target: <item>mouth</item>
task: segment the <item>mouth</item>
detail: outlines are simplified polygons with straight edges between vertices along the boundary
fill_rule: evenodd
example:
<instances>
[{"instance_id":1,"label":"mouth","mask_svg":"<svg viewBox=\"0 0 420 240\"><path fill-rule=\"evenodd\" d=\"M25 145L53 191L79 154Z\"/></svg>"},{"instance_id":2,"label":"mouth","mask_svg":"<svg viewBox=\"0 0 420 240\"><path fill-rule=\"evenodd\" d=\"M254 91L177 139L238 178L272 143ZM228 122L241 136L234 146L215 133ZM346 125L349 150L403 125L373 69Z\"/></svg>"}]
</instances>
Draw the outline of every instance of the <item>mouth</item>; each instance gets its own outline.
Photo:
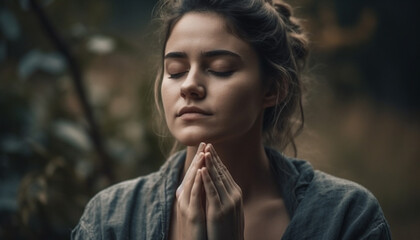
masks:
<instances>
[{"instance_id":1,"label":"mouth","mask_svg":"<svg viewBox=\"0 0 420 240\"><path fill-rule=\"evenodd\" d=\"M181 108L179 112L175 115L178 117L180 117L184 115L201 115L208 116L212 115L211 113L200 108L192 106L187 106L182 108Z\"/></svg>"}]
</instances>

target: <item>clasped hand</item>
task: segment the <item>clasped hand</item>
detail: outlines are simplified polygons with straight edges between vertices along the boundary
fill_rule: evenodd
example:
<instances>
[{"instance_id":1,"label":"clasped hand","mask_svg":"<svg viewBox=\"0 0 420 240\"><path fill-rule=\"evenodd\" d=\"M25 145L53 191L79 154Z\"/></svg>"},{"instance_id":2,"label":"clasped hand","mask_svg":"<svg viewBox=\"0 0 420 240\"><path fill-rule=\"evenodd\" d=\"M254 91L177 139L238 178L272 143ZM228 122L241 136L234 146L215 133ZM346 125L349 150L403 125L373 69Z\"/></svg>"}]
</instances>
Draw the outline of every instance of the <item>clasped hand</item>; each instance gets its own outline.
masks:
<instances>
[{"instance_id":1,"label":"clasped hand","mask_svg":"<svg viewBox=\"0 0 420 240\"><path fill-rule=\"evenodd\" d=\"M221 240L225 239L234 240L243 240L244 226L244 221L242 197L242 193L240 187L236 184L228 170L222 162L211 144L201 143L193 160L176 192L177 204L177 218L180 236L181 239L208 240Z\"/></svg>"}]
</instances>

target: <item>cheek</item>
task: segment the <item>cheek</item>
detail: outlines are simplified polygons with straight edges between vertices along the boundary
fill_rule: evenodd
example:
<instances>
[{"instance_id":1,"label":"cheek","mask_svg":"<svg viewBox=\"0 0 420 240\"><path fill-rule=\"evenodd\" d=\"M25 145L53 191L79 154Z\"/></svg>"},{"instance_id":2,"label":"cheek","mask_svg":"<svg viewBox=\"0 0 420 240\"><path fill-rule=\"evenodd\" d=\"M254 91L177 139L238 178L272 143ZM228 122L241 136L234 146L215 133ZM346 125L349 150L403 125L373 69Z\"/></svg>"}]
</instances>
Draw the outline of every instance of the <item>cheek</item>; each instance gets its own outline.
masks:
<instances>
[{"instance_id":1,"label":"cheek","mask_svg":"<svg viewBox=\"0 0 420 240\"><path fill-rule=\"evenodd\" d=\"M173 106L175 102L174 99L175 95L175 91L174 91L176 88L166 81L164 79L161 86L161 95L164 113L167 118L169 113L170 115L172 111L172 106Z\"/></svg>"},{"instance_id":2,"label":"cheek","mask_svg":"<svg viewBox=\"0 0 420 240\"><path fill-rule=\"evenodd\" d=\"M218 101L220 101L220 107L224 108L225 111L231 113L231 117L238 120L246 120L243 118L255 118L260 112L262 108L262 97L260 93L258 85L248 84L250 85L238 85L226 87L223 92L223 96L219 96Z\"/></svg>"},{"instance_id":3,"label":"cheek","mask_svg":"<svg viewBox=\"0 0 420 240\"><path fill-rule=\"evenodd\" d=\"M231 100L230 102L234 103L238 107L242 106L243 108L248 107L254 107L261 104L262 97L261 94L261 88L258 83L257 79L248 78L244 78L244 80L237 84L231 86L227 88L227 94L226 92L227 97Z\"/></svg>"}]
</instances>

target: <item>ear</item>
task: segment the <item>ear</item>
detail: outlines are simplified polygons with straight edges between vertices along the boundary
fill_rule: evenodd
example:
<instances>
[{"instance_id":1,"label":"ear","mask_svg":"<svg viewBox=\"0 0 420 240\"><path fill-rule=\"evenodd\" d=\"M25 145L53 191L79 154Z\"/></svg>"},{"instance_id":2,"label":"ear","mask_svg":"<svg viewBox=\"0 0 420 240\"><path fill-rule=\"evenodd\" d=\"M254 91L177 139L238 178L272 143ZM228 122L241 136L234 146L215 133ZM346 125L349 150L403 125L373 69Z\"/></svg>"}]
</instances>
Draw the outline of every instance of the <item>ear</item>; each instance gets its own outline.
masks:
<instances>
[{"instance_id":1,"label":"ear","mask_svg":"<svg viewBox=\"0 0 420 240\"><path fill-rule=\"evenodd\" d=\"M272 79L270 85L266 88L263 100L263 108L267 108L272 107L280 103L286 98L287 94L288 84L284 81L280 80Z\"/></svg>"},{"instance_id":2,"label":"ear","mask_svg":"<svg viewBox=\"0 0 420 240\"><path fill-rule=\"evenodd\" d=\"M277 95L274 91L267 91L264 96L263 101L263 106L264 110L266 108L272 107L276 105L278 96Z\"/></svg>"}]
</instances>

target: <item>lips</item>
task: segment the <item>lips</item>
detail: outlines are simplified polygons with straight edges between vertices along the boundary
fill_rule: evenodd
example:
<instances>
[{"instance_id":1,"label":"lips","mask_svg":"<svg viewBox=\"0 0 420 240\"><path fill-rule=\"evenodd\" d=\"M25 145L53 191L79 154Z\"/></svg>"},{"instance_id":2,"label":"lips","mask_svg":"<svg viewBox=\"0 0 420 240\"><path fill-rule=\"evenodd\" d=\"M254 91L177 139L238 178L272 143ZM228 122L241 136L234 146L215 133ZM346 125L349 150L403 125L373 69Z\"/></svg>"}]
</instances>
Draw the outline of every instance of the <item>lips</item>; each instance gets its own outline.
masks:
<instances>
[{"instance_id":1,"label":"lips","mask_svg":"<svg viewBox=\"0 0 420 240\"><path fill-rule=\"evenodd\" d=\"M207 115L211 115L211 113L200 108L192 106L186 106L182 108L181 108L179 112L178 112L176 116L179 117L185 114L198 114Z\"/></svg>"}]
</instances>

